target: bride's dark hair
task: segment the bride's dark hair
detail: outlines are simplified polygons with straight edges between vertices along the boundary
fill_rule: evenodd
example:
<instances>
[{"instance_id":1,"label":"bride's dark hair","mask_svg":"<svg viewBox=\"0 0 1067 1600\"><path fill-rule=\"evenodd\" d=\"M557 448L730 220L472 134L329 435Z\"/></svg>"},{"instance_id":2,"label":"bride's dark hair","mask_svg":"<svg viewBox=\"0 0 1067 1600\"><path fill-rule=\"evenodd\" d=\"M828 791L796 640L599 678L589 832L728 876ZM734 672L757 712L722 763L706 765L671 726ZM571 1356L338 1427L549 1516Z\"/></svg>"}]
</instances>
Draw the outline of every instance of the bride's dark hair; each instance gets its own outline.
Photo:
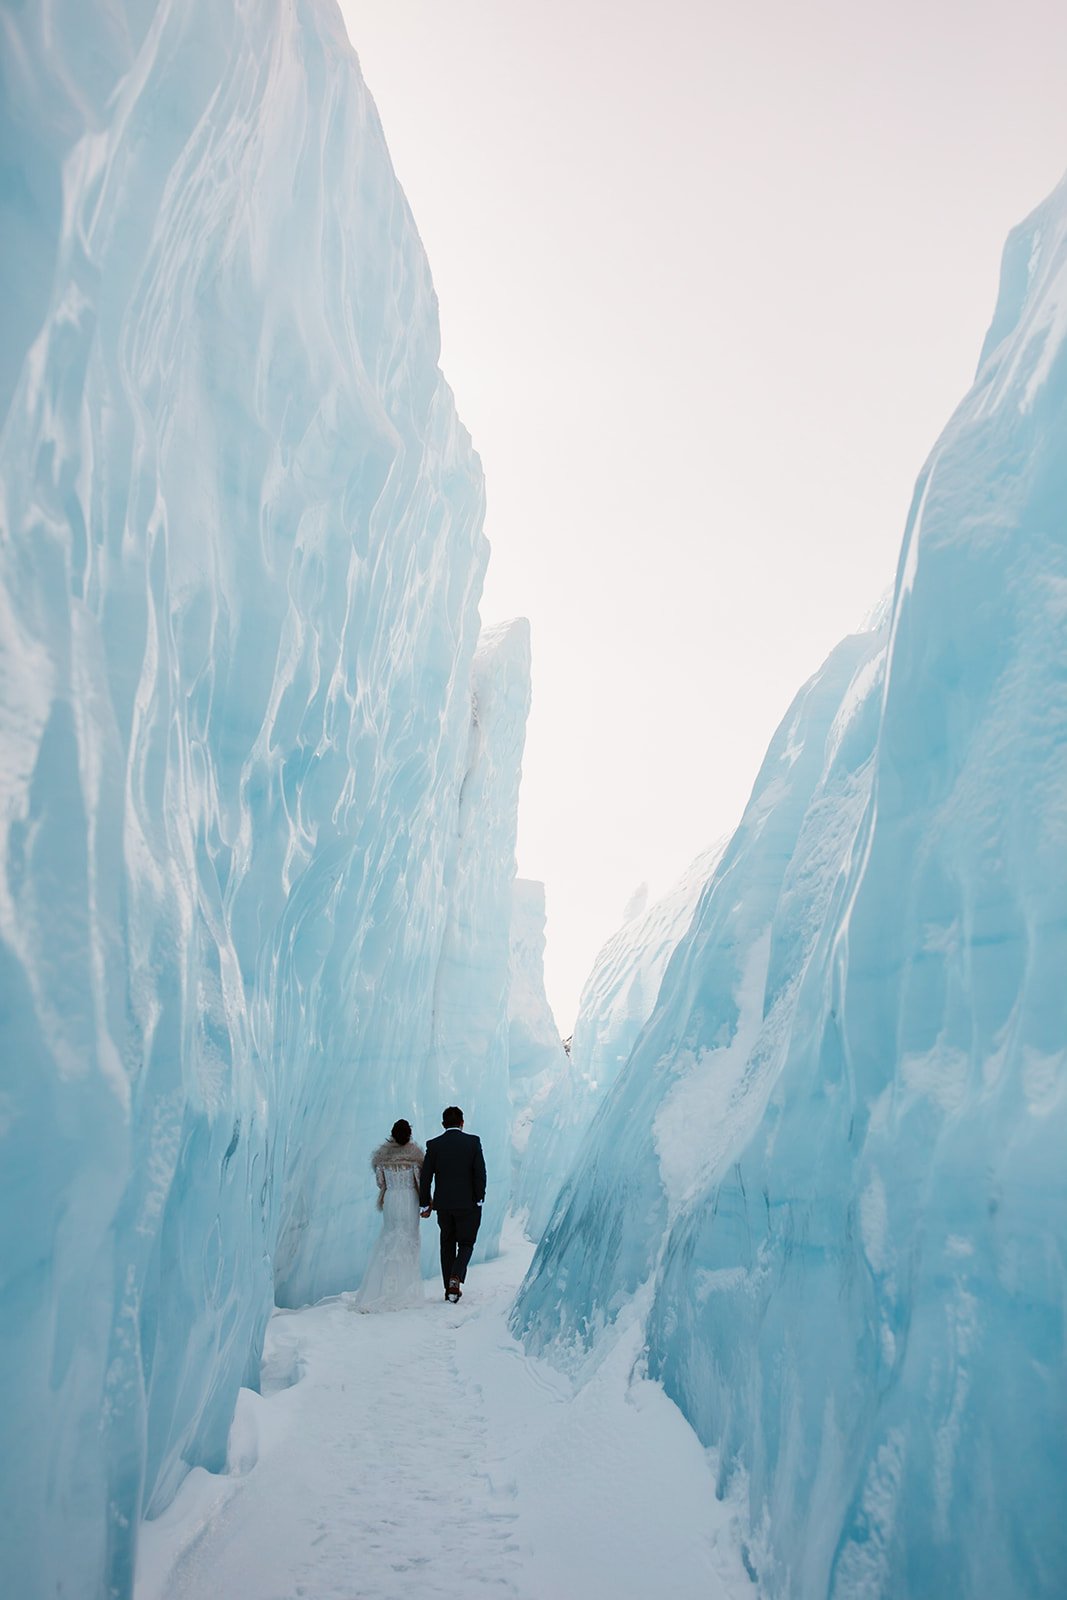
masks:
<instances>
[{"instance_id":1,"label":"bride's dark hair","mask_svg":"<svg viewBox=\"0 0 1067 1600\"><path fill-rule=\"evenodd\" d=\"M404 1119L399 1119L394 1124L391 1131L391 1137L395 1143L401 1146L405 1145L411 1140L412 1130L408 1121Z\"/></svg>"}]
</instances>

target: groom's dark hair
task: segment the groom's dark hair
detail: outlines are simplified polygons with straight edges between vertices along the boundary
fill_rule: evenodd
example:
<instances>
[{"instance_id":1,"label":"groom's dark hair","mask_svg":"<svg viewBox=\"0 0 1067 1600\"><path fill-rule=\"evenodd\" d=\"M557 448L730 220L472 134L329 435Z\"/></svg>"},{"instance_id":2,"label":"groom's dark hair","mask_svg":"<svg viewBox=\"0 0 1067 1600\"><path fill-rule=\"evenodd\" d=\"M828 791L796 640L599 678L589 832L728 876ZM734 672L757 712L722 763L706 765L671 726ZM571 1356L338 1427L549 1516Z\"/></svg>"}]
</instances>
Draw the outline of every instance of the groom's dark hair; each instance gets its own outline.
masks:
<instances>
[{"instance_id":1,"label":"groom's dark hair","mask_svg":"<svg viewBox=\"0 0 1067 1600\"><path fill-rule=\"evenodd\" d=\"M450 1106L445 1108L442 1114L442 1124L445 1129L462 1126L464 1119L463 1111L457 1106Z\"/></svg>"}]
</instances>

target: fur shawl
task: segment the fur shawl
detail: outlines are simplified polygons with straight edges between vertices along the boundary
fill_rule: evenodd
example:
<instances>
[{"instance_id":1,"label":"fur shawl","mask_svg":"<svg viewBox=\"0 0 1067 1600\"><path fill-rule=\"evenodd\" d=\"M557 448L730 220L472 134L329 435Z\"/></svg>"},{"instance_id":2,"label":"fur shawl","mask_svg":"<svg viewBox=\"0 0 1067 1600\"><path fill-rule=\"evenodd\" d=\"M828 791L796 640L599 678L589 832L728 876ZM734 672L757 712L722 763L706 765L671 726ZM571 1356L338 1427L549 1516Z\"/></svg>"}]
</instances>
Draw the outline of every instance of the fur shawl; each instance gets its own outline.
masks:
<instances>
[{"instance_id":1,"label":"fur shawl","mask_svg":"<svg viewBox=\"0 0 1067 1600\"><path fill-rule=\"evenodd\" d=\"M425 1158L423 1149L413 1140L404 1145L400 1145L390 1138L374 1150L371 1159L371 1164L374 1169L381 1167L402 1167L406 1166L421 1167Z\"/></svg>"}]
</instances>

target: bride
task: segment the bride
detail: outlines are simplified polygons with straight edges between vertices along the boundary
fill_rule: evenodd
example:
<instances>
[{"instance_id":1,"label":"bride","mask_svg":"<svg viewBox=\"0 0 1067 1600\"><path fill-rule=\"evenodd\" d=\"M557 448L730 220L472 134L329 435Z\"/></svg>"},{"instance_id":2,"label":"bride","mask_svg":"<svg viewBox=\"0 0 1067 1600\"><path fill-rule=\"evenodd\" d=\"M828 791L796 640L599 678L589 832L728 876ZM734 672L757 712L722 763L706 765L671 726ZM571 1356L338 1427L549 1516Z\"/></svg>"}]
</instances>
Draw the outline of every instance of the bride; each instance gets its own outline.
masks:
<instances>
[{"instance_id":1,"label":"bride","mask_svg":"<svg viewBox=\"0 0 1067 1600\"><path fill-rule=\"evenodd\" d=\"M425 1303L420 1270L419 1224L419 1187L424 1151L412 1141L410 1124L403 1118L393 1124L390 1138L375 1150L371 1159L379 1191L377 1208L383 1212L383 1225L361 1286L351 1301L353 1309L368 1313L408 1308Z\"/></svg>"}]
</instances>

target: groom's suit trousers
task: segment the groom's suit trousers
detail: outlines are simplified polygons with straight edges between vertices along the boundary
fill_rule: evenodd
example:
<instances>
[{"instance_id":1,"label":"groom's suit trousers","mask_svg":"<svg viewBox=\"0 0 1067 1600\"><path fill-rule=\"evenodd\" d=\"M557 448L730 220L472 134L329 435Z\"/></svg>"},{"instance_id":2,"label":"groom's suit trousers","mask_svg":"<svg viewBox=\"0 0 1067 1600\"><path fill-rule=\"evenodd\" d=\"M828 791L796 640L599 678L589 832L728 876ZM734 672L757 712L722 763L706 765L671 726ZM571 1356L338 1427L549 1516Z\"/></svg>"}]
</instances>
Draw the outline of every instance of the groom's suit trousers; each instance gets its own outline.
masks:
<instances>
[{"instance_id":1,"label":"groom's suit trousers","mask_svg":"<svg viewBox=\"0 0 1067 1600\"><path fill-rule=\"evenodd\" d=\"M440 1230L442 1275L446 1291L452 1278L464 1282L476 1239L481 1219L481 1208L476 1207L457 1209L437 1208L437 1218Z\"/></svg>"},{"instance_id":2,"label":"groom's suit trousers","mask_svg":"<svg viewBox=\"0 0 1067 1600\"><path fill-rule=\"evenodd\" d=\"M431 1205L436 1209L441 1235L441 1266L446 1291L452 1277L464 1281L477 1235L481 1217L480 1205L486 1194L486 1170L480 1140L458 1128L452 1128L427 1143L420 1183L420 1206L425 1209Z\"/></svg>"}]
</instances>

